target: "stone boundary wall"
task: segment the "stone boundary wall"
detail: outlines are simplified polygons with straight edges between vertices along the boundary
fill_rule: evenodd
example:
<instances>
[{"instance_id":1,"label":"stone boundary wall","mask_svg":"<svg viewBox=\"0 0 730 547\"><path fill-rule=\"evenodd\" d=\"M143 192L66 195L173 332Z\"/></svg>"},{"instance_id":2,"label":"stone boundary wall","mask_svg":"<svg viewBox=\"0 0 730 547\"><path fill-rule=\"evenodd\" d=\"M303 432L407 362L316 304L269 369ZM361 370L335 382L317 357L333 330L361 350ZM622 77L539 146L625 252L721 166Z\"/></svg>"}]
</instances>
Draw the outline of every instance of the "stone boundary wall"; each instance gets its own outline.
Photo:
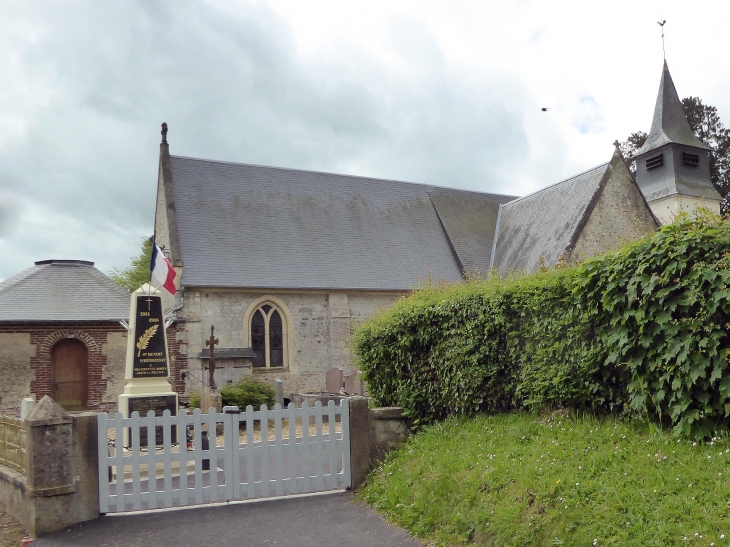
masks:
<instances>
[{"instance_id":1,"label":"stone boundary wall","mask_svg":"<svg viewBox=\"0 0 730 547\"><path fill-rule=\"evenodd\" d=\"M26 432L25 423L21 420L17 418L0 416L0 464L13 468L20 472L25 472L27 462L26 439Z\"/></svg>"},{"instance_id":2,"label":"stone boundary wall","mask_svg":"<svg viewBox=\"0 0 730 547\"><path fill-rule=\"evenodd\" d=\"M352 490L356 489L364 480L368 472L376 462L381 460L386 452L402 445L410 434L409 420L403 415L403 409L398 407L368 408L368 401L366 397L357 396L349 398L350 410L350 442Z\"/></svg>"},{"instance_id":3,"label":"stone boundary wall","mask_svg":"<svg viewBox=\"0 0 730 547\"><path fill-rule=\"evenodd\" d=\"M23 423L25 428L26 448L24 471L0 464L0 508L18 520L33 537L59 530L76 523L99 517L98 485L97 422L96 412L88 412L68 414L49 397L44 397L31 412Z\"/></svg>"}]
</instances>

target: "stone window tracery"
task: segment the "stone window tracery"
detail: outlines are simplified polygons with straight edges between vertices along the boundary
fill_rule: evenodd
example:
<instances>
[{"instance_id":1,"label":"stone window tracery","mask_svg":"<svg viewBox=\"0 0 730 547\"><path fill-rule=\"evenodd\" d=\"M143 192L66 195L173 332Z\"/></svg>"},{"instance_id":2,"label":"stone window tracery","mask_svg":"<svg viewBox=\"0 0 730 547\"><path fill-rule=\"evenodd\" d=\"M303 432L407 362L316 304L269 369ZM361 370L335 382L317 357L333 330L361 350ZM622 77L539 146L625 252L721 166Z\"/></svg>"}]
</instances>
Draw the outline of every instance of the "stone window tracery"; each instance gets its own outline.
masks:
<instances>
[{"instance_id":1,"label":"stone window tracery","mask_svg":"<svg viewBox=\"0 0 730 547\"><path fill-rule=\"evenodd\" d=\"M253 360L253 368L282 368L287 366L286 343L286 328L285 315L273 304L268 301L257 306L250 316L249 328L251 348L257 355Z\"/></svg>"}]
</instances>

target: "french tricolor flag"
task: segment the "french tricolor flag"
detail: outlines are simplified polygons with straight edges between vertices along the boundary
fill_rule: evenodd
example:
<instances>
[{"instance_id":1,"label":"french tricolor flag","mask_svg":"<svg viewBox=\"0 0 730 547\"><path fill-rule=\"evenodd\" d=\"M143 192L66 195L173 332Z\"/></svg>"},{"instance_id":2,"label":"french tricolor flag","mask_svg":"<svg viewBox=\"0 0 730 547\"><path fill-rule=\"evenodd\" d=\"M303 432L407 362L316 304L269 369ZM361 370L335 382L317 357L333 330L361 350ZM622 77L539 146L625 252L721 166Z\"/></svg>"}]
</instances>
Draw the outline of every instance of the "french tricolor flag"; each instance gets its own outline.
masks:
<instances>
[{"instance_id":1,"label":"french tricolor flag","mask_svg":"<svg viewBox=\"0 0 730 547\"><path fill-rule=\"evenodd\" d=\"M176 273L172 265L157 245L153 244L152 256L151 261L150 268L152 276L156 280L171 294L174 295L176 291L174 280Z\"/></svg>"}]
</instances>

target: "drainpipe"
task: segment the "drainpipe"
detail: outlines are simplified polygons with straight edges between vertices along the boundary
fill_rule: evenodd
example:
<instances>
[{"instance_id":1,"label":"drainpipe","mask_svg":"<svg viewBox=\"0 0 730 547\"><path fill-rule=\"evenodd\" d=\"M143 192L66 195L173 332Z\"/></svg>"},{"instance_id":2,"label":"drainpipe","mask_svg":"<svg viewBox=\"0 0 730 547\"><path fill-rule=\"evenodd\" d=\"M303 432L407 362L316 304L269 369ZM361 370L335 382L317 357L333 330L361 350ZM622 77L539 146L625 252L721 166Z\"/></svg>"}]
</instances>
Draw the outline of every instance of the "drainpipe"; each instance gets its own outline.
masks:
<instances>
[{"instance_id":1,"label":"drainpipe","mask_svg":"<svg viewBox=\"0 0 730 547\"><path fill-rule=\"evenodd\" d=\"M173 314L180 310L184 307L184 300L185 290L182 286L180 290L181 296L181 304L167 312L166 316L165 325L165 330L169 327L177 317Z\"/></svg>"}]
</instances>

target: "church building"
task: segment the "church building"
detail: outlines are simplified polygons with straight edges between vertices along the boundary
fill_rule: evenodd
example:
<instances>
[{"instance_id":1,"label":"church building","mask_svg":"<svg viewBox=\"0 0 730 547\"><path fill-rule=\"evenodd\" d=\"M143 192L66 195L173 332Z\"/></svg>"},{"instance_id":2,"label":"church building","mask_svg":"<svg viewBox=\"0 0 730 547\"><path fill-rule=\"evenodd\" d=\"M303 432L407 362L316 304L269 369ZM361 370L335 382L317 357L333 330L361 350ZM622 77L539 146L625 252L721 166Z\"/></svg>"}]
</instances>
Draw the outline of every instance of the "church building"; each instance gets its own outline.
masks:
<instances>
[{"instance_id":1,"label":"church building","mask_svg":"<svg viewBox=\"0 0 730 547\"><path fill-rule=\"evenodd\" d=\"M351 336L353 326L388 306L425 282L455 283L473 274L525 272L583 260L644 236L678 212L701 204L718 210L720 198L710 184L707 147L693 136L665 63L651 132L637 159L637 175L634 179L617 147L608 162L523 197L459 190L424 184L191 158L171 155L164 123L160 151L155 233L177 272L178 295L167 295L166 309L176 308L176 322L167 332L187 360L176 368L185 371L186 391L199 391L206 382L209 353L205 343L213 325L220 344L216 350L219 384L248 373L266 379L282 378L286 394L324 389L327 369L352 367Z\"/></svg>"}]
</instances>

